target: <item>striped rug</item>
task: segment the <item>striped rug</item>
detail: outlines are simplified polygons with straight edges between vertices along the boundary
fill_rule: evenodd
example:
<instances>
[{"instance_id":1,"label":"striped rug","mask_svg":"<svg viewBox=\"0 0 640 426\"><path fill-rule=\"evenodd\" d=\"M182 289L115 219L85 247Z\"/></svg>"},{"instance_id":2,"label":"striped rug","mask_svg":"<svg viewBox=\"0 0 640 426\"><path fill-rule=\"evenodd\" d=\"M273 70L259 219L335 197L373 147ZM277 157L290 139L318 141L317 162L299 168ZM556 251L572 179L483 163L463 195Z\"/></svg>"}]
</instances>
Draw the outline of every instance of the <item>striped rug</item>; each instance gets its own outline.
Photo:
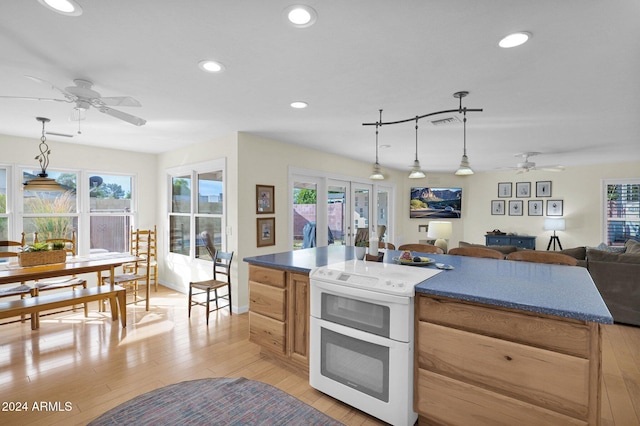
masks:
<instances>
[{"instance_id":1,"label":"striped rug","mask_svg":"<svg viewBox=\"0 0 640 426\"><path fill-rule=\"evenodd\" d=\"M108 411L88 424L92 426L117 425L255 425L307 425L338 426L342 424L305 403L270 385L244 378L210 378L177 383L140 395Z\"/></svg>"}]
</instances>

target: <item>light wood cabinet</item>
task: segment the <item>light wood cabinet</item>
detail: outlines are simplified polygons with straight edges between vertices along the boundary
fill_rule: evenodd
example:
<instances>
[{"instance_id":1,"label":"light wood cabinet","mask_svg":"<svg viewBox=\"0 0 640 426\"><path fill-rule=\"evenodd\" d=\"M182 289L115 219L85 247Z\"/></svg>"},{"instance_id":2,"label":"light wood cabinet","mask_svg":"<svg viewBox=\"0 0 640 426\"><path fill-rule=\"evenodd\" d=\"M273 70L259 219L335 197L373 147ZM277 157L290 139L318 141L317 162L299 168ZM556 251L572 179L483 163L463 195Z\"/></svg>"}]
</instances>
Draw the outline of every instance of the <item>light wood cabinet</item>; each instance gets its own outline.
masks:
<instances>
[{"instance_id":1,"label":"light wood cabinet","mask_svg":"<svg viewBox=\"0 0 640 426\"><path fill-rule=\"evenodd\" d=\"M416 301L414 407L419 414L421 424L466 425L470 424L511 425L567 424L576 425L599 424L601 351L599 324L595 323L541 315L443 298L418 295Z\"/></svg>"},{"instance_id":2,"label":"light wood cabinet","mask_svg":"<svg viewBox=\"0 0 640 426\"><path fill-rule=\"evenodd\" d=\"M269 353L294 365L303 370L308 372L309 332L309 275L253 265L249 266L249 340L259 345Z\"/></svg>"}]
</instances>

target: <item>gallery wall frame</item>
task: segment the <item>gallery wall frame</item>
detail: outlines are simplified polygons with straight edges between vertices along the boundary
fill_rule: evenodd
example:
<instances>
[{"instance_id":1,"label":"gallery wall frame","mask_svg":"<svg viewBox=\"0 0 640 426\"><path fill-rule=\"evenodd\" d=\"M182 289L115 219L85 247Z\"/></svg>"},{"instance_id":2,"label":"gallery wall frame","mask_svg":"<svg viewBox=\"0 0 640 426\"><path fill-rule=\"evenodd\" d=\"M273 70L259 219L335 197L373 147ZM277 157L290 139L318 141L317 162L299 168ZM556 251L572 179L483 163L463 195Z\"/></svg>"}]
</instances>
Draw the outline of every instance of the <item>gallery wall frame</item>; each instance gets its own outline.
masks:
<instances>
[{"instance_id":1,"label":"gallery wall frame","mask_svg":"<svg viewBox=\"0 0 640 426\"><path fill-rule=\"evenodd\" d=\"M257 247L262 247L275 245L275 217L269 218L257 218Z\"/></svg>"},{"instance_id":2,"label":"gallery wall frame","mask_svg":"<svg viewBox=\"0 0 640 426\"><path fill-rule=\"evenodd\" d=\"M531 182L517 182L516 185L516 197L519 198L530 198L531 196Z\"/></svg>"},{"instance_id":3,"label":"gallery wall frame","mask_svg":"<svg viewBox=\"0 0 640 426\"><path fill-rule=\"evenodd\" d=\"M547 200L547 208L546 215L549 216L563 216L563 200Z\"/></svg>"},{"instance_id":4,"label":"gallery wall frame","mask_svg":"<svg viewBox=\"0 0 640 426\"><path fill-rule=\"evenodd\" d=\"M266 185L256 185L256 214L273 214L275 211L274 186Z\"/></svg>"},{"instance_id":5,"label":"gallery wall frame","mask_svg":"<svg viewBox=\"0 0 640 426\"><path fill-rule=\"evenodd\" d=\"M509 203L509 215L512 216L522 216L523 214L523 201L521 200L510 200Z\"/></svg>"},{"instance_id":6,"label":"gallery wall frame","mask_svg":"<svg viewBox=\"0 0 640 426\"><path fill-rule=\"evenodd\" d=\"M492 200L491 205L491 214L494 215L505 215L505 201L503 200Z\"/></svg>"},{"instance_id":7,"label":"gallery wall frame","mask_svg":"<svg viewBox=\"0 0 640 426\"><path fill-rule=\"evenodd\" d=\"M552 193L551 192L551 181L539 181L537 182L536 183L536 196L537 198L542 197L551 197Z\"/></svg>"},{"instance_id":8,"label":"gallery wall frame","mask_svg":"<svg viewBox=\"0 0 640 426\"><path fill-rule=\"evenodd\" d=\"M511 198L512 196L512 183L510 182L501 182L499 183L498 184L498 198Z\"/></svg>"},{"instance_id":9,"label":"gallery wall frame","mask_svg":"<svg viewBox=\"0 0 640 426\"><path fill-rule=\"evenodd\" d=\"M544 210L544 201L542 200L529 200L528 203L528 215L531 216L543 216Z\"/></svg>"}]
</instances>

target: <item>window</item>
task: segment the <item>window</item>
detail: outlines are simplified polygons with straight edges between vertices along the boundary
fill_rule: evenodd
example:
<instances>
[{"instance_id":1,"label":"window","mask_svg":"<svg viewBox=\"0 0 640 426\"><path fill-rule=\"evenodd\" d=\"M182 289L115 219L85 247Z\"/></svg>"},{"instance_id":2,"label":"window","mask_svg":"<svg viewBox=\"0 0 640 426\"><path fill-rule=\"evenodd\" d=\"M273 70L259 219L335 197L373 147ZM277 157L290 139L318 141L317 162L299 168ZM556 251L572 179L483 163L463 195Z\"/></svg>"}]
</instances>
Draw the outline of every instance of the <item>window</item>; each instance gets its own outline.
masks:
<instances>
[{"instance_id":1,"label":"window","mask_svg":"<svg viewBox=\"0 0 640 426\"><path fill-rule=\"evenodd\" d=\"M633 179L631 180L606 180L604 183L604 194L605 206L604 223L605 240L609 246L621 246L630 238L638 238L640 235L640 179Z\"/></svg>"},{"instance_id":2,"label":"window","mask_svg":"<svg viewBox=\"0 0 640 426\"><path fill-rule=\"evenodd\" d=\"M133 224L133 211L132 198L133 176L96 173L90 173L88 178L89 186L89 214L90 252L97 252L103 251L112 252L124 252L129 251L129 232Z\"/></svg>"},{"instance_id":3,"label":"window","mask_svg":"<svg viewBox=\"0 0 640 426\"><path fill-rule=\"evenodd\" d=\"M54 238L71 238L73 231L78 229L78 221L79 217L76 191L78 174L74 172L64 172L48 171L49 177L56 180L62 186L68 189L64 192L22 191L23 214L22 219L22 228L26 235L27 244L31 242L37 232L38 241ZM37 175L41 171L23 170L23 182Z\"/></svg>"},{"instance_id":4,"label":"window","mask_svg":"<svg viewBox=\"0 0 640 426\"><path fill-rule=\"evenodd\" d=\"M184 168L168 170L170 184L169 231L170 236L169 251L173 253L208 260L212 260L210 255L206 248L203 233L207 233L216 248L222 250L226 245L225 225L224 218L225 210L224 187L224 160L219 160Z\"/></svg>"}]
</instances>

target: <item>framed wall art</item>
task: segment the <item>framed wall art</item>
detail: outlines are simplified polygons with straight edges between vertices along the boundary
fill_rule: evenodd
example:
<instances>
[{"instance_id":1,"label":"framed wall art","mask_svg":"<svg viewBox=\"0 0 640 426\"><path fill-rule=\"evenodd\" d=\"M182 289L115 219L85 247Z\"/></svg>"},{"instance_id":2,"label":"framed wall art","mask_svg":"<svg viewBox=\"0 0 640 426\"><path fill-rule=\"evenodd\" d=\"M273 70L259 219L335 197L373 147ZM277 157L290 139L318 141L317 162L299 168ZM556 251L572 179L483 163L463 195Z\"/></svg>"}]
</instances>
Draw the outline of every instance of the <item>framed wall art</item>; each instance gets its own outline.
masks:
<instances>
[{"instance_id":1,"label":"framed wall art","mask_svg":"<svg viewBox=\"0 0 640 426\"><path fill-rule=\"evenodd\" d=\"M264 185L256 185L256 214L273 214L275 210L274 199L274 186Z\"/></svg>"},{"instance_id":2,"label":"framed wall art","mask_svg":"<svg viewBox=\"0 0 640 426\"><path fill-rule=\"evenodd\" d=\"M536 197L551 197L551 181L539 181L537 182L536 183Z\"/></svg>"},{"instance_id":3,"label":"framed wall art","mask_svg":"<svg viewBox=\"0 0 640 426\"><path fill-rule=\"evenodd\" d=\"M547 203L547 213L546 211L547 216L562 216L563 214L563 200L548 200Z\"/></svg>"},{"instance_id":4,"label":"framed wall art","mask_svg":"<svg viewBox=\"0 0 640 426\"><path fill-rule=\"evenodd\" d=\"M510 198L512 195L512 183L510 182L500 182L502 183L498 183L498 197L501 198Z\"/></svg>"},{"instance_id":5,"label":"framed wall art","mask_svg":"<svg viewBox=\"0 0 640 426\"><path fill-rule=\"evenodd\" d=\"M517 182L516 185L516 197L519 198L527 198L531 197L531 183L529 182Z\"/></svg>"},{"instance_id":6,"label":"framed wall art","mask_svg":"<svg viewBox=\"0 0 640 426\"><path fill-rule=\"evenodd\" d=\"M509 215L512 216L522 216L523 214L523 201L521 200L510 200L509 203Z\"/></svg>"},{"instance_id":7,"label":"framed wall art","mask_svg":"<svg viewBox=\"0 0 640 426\"><path fill-rule=\"evenodd\" d=\"M491 214L494 215L505 215L505 201L503 200L492 200L491 205Z\"/></svg>"},{"instance_id":8,"label":"framed wall art","mask_svg":"<svg viewBox=\"0 0 640 426\"><path fill-rule=\"evenodd\" d=\"M528 203L528 215L531 216L542 216L543 214L543 201L541 200L529 200Z\"/></svg>"},{"instance_id":9,"label":"framed wall art","mask_svg":"<svg viewBox=\"0 0 640 426\"><path fill-rule=\"evenodd\" d=\"M275 244L275 218L257 218L257 247L271 246Z\"/></svg>"}]
</instances>

